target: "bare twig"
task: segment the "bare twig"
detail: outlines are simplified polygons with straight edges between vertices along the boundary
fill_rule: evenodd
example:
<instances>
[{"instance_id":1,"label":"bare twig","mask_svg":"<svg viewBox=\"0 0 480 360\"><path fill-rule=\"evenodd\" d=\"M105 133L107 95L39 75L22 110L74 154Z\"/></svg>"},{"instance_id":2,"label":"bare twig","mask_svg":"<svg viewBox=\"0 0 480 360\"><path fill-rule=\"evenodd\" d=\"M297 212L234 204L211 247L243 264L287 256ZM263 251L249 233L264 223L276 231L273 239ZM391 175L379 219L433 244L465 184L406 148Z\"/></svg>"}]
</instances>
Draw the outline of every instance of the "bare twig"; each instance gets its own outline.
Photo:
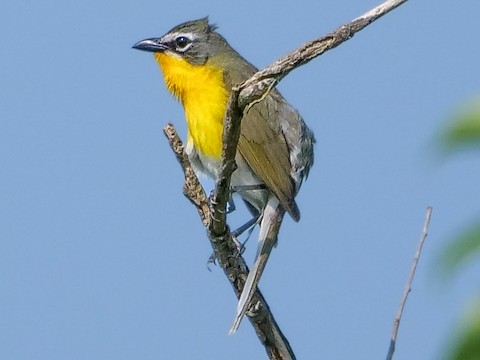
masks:
<instances>
[{"instance_id":1,"label":"bare twig","mask_svg":"<svg viewBox=\"0 0 480 360\"><path fill-rule=\"evenodd\" d=\"M290 53L276 61L265 69L259 71L242 84L237 87L239 94L238 104L239 108L243 110L247 104L261 97L268 88L272 82L277 83L291 71L296 68L307 63L325 52L334 48L353 37L356 33L384 15L406 2L408 0L388 0L357 18L348 23L341 26L334 31L318 39L313 40L306 43ZM232 95L237 96L236 91Z\"/></svg>"},{"instance_id":2,"label":"bare twig","mask_svg":"<svg viewBox=\"0 0 480 360\"><path fill-rule=\"evenodd\" d=\"M226 220L226 209L229 193L231 175L236 170L235 157L240 131L240 124L242 116L248 105L258 100L292 70L310 61L314 58L348 40L356 33L407 0L388 0L384 3L323 37L309 42L257 73L248 80L232 89L224 121L222 160L221 171L210 202L206 199L205 192L194 175L184 151L172 134L173 126L167 125L165 132L175 153L185 173L186 182L184 188L184 193L197 208L204 224L207 228L207 232L219 264L223 269L239 298L248 274L248 269L243 259L239 254L228 228ZM258 288L251 302L256 310L249 318L261 342L265 346L269 359L296 359L293 351L275 321L263 297Z\"/></svg>"},{"instance_id":3,"label":"bare twig","mask_svg":"<svg viewBox=\"0 0 480 360\"><path fill-rule=\"evenodd\" d=\"M417 265L419 260L424 243L426 239L431 216L432 212L432 207L427 207L425 220L419 242L416 249L415 255L412 262L409 275L406 283L399 307L395 318L393 324L393 328L391 340L389 348L386 359L391 360L394 354L398 331L400 322L407 299L410 292Z\"/></svg>"}]
</instances>

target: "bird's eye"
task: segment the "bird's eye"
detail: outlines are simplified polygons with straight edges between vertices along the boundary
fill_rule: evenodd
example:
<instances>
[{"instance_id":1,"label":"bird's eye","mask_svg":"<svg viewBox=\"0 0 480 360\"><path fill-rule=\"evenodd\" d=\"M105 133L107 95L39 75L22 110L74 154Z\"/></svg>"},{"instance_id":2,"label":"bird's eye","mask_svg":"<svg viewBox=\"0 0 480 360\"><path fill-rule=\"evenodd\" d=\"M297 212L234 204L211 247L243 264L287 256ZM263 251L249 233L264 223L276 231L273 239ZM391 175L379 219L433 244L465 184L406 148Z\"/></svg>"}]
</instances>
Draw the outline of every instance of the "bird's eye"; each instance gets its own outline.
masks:
<instances>
[{"instance_id":1,"label":"bird's eye","mask_svg":"<svg viewBox=\"0 0 480 360\"><path fill-rule=\"evenodd\" d=\"M188 38L184 36L180 36L175 39L175 44L178 50L184 50L191 42L192 41Z\"/></svg>"}]
</instances>

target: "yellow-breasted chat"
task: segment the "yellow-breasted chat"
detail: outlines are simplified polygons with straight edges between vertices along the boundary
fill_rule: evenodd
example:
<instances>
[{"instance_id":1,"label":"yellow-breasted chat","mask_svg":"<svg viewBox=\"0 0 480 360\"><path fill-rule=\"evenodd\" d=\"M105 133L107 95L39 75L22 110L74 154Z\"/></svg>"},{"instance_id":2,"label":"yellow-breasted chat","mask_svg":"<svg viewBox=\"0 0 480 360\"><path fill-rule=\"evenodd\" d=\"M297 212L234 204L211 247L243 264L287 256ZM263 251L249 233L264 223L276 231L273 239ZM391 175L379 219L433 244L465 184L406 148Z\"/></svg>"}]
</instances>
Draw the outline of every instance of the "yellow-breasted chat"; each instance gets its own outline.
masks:
<instances>
[{"instance_id":1,"label":"yellow-breasted chat","mask_svg":"<svg viewBox=\"0 0 480 360\"><path fill-rule=\"evenodd\" d=\"M286 210L296 222L301 218L295 198L313 163L313 152L314 136L299 114L282 96L277 90L273 88L261 102L255 104L243 115L236 157L237 168L231 177L231 185L246 203L253 215L261 218L257 255L239 300L236 317L229 333L235 332L248 308L270 253L278 237L271 238L267 235L275 219L282 218ZM188 130L186 151L195 170L215 179L219 176L222 147L223 120L232 87L245 81L258 70L234 50L209 22L207 17L178 25L159 38L152 38L140 41L133 46L137 49L152 52L162 71L167 89L181 102L184 108ZM252 191L252 185L260 186Z\"/></svg>"}]
</instances>

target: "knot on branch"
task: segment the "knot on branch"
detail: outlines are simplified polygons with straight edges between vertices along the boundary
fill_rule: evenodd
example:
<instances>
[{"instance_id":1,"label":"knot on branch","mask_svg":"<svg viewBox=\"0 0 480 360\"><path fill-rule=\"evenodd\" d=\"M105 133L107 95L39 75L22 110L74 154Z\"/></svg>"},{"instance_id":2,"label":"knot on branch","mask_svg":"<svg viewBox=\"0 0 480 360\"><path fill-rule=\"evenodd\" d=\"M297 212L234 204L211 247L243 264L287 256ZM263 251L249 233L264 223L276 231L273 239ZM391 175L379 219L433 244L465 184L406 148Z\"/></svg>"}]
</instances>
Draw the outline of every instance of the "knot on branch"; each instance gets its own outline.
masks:
<instances>
[{"instance_id":1,"label":"knot on branch","mask_svg":"<svg viewBox=\"0 0 480 360\"><path fill-rule=\"evenodd\" d=\"M252 83L247 82L244 87L243 85L238 96L238 106L241 110L247 108L248 109L268 94L269 90L276 84L277 80L272 76L271 77L265 78L256 82Z\"/></svg>"}]
</instances>

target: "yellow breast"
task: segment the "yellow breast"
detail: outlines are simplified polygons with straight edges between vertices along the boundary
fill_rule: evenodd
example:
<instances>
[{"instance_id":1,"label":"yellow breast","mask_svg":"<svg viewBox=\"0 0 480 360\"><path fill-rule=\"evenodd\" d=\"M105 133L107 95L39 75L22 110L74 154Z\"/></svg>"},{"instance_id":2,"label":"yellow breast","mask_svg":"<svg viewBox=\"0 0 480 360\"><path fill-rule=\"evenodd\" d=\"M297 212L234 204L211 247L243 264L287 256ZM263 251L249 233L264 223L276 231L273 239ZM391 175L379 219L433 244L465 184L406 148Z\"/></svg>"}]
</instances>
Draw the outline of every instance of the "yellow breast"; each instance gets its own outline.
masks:
<instances>
[{"instance_id":1,"label":"yellow breast","mask_svg":"<svg viewBox=\"0 0 480 360\"><path fill-rule=\"evenodd\" d=\"M221 157L222 142L223 120L229 94L224 86L222 70L207 64L200 66L193 65L182 59L163 53L155 53L155 57L162 70L167 88L172 94L180 100L184 107L188 128L188 142L193 142L193 146L203 155L217 159Z\"/></svg>"}]
</instances>

